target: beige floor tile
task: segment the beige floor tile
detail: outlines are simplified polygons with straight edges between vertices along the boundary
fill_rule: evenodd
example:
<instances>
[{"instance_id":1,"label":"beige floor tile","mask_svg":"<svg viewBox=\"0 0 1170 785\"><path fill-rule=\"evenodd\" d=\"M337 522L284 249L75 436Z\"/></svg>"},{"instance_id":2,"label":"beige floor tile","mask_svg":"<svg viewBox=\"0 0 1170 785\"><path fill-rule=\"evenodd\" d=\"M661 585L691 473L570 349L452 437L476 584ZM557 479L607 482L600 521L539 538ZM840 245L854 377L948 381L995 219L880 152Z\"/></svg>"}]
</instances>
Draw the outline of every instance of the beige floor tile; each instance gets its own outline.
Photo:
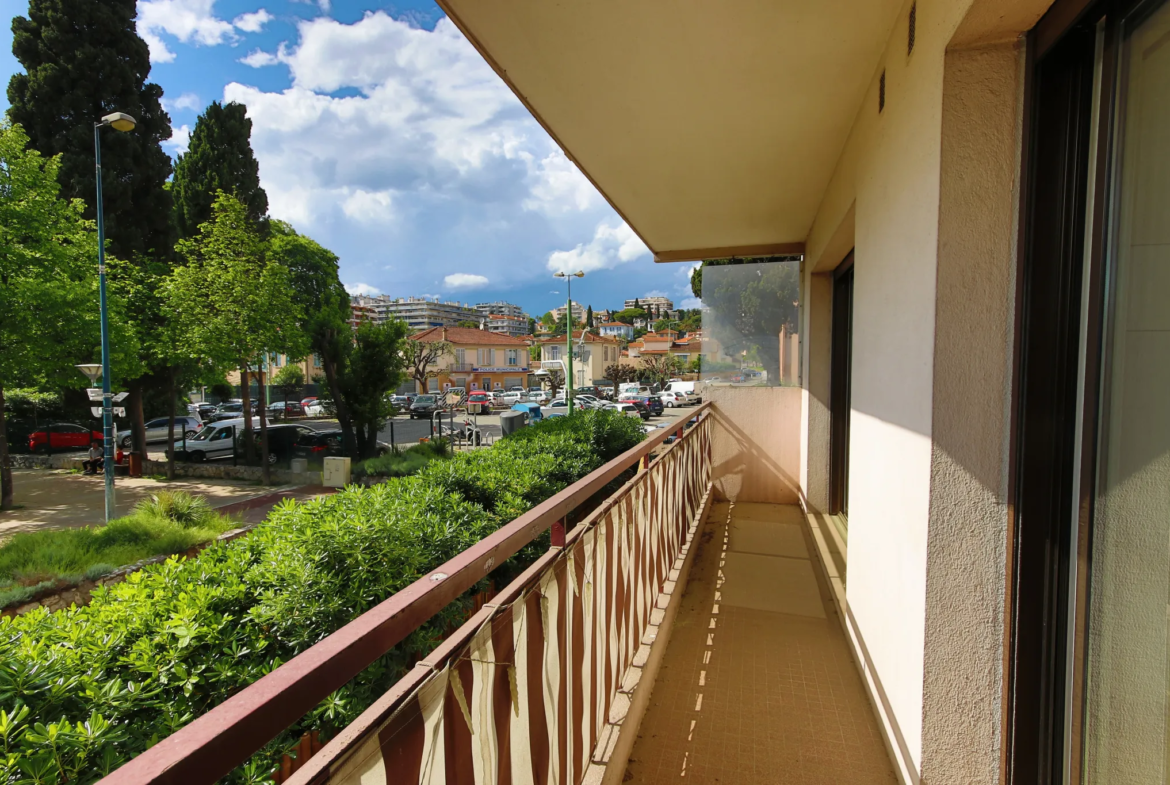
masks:
<instances>
[{"instance_id":1,"label":"beige floor tile","mask_svg":"<svg viewBox=\"0 0 1170 785\"><path fill-rule=\"evenodd\" d=\"M662 667L626 773L626 783L792 783L800 785L892 785L896 782L877 724L826 590L809 560L724 551L729 518L726 509L714 512L700 532L696 555ZM813 600L820 603L820 613L805 615L741 606L734 601L739 590L798 592L800 601L788 603L806 609ZM794 507L776 511L777 505L735 505L731 517L741 522L745 506L755 522L792 525ZM719 611L713 614L717 591Z\"/></svg>"},{"instance_id":2,"label":"beige floor tile","mask_svg":"<svg viewBox=\"0 0 1170 785\"><path fill-rule=\"evenodd\" d=\"M825 618L826 614L818 588L813 563L809 560L730 551L725 554L724 581L721 591L723 605L776 613Z\"/></svg>"},{"instance_id":3,"label":"beige floor tile","mask_svg":"<svg viewBox=\"0 0 1170 785\"><path fill-rule=\"evenodd\" d=\"M729 550L744 553L750 553L808 559L809 555L801 526L792 524L781 524L756 520L733 518L730 529Z\"/></svg>"}]
</instances>

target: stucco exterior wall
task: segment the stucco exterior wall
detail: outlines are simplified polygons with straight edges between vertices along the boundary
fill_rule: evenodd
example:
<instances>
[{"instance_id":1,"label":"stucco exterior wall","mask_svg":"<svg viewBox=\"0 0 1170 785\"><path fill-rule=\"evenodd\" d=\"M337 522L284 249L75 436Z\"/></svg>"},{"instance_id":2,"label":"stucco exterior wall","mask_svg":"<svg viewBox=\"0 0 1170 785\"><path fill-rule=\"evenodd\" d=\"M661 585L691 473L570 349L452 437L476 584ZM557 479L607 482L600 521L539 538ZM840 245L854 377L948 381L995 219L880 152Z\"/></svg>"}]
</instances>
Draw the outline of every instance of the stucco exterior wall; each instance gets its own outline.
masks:
<instances>
[{"instance_id":1,"label":"stucco exterior wall","mask_svg":"<svg viewBox=\"0 0 1170 785\"><path fill-rule=\"evenodd\" d=\"M1004 504L1011 318L1007 296L1014 288L1013 177L1018 165L1019 55L1011 42L1041 15L1047 0L918 0L914 53L907 55L907 1L894 29L806 242L805 298L816 306L820 275L833 269L849 249L843 248L841 226L851 213L855 254L846 625L903 782L998 782L1002 739L1006 515ZM828 440L816 404L821 384L809 367L802 486L810 508L817 508L819 457ZM805 326L811 339L821 315L809 312ZM878 89L885 70L885 109L878 112ZM953 38L963 40L964 53L947 55ZM816 342L810 342L807 358L815 363Z\"/></svg>"},{"instance_id":2,"label":"stucco exterior wall","mask_svg":"<svg viewBox=\"0 0 1170 785\"><path fill-rule=\"evenodd\" d=\"M713 403L714 427L712 438L712 454L714 486L718 498L732 501L794 504L799 502L800 440L803 390L797 387L737 387L702 384L697 387L704 401Z\"/></svg>"}]
</instances>

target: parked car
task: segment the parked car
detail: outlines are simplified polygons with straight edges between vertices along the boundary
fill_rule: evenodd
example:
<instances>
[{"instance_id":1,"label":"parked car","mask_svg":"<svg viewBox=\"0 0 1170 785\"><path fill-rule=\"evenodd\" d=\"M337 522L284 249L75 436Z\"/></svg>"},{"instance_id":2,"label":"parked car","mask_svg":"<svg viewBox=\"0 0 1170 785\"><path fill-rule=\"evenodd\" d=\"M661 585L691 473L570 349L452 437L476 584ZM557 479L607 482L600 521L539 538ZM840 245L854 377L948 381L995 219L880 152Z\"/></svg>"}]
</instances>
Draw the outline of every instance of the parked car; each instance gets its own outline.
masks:
<instances>
[{"instance_id":1,"label":"parked car","mask_svg":"<svg viewBox=\"0 0 1170 785\"><path fill-rule=\"evenodd\" d=\"M444 410L444 405L438 396L431 394L425 394L417 397L411 405L409 409L411 419L429 418L437 411Z\"/></svg>"},{"instance_id":2,"label":"parked car","mask_svg":"<svg viewBox=\"0 0 1170 785\"><path fill-rule=\"evenodd\" d=\"M659 398L665 407L674 408L686 406L691 404L684 393L667 390L659 394Z\"/></svg>"},{"instance_id":3,"label":"parked car","mask_svg":"<svg viewBox=\"0 0 1170 785\"><path fill-rule=\"evenodd\" d=\"M522 386L517 385L508 388L507 392L517 392L522 394L528 391Z\"/></svg>"},{"instance_id":4,"label":"parked car","mask_svg":"<svg viewBox=\"0 0 1170 785\"><path fill-rule=\"evenodd\" d=\"M417 396L413 394L397 394L390 397L390 401L397 411L407 411Z\"/></svg>"},{"instance_id":5,"label":"parked car","mask_svg":"<svg viewBox=\"0 0 1170 785\"><path fill-rule=\"evenodd\" d=\"M650 411L653 416L658 416L662 415L665 409L663 402L657 395L638 395L629 394L621 396L619 402L627 402L640 403Z\"/></svg>"},{"instance_id":6,"label":"parked car","mask_svg":"<svg viewBox=\"0 0 1170 785\"><path fill-rule=\"evenodd\" d=\"M178 458L196 462L200 462L210 459L232 456L235 443L234 438L237 431L243 432L244 418L214 422L206 426L192 438L186 441L186 446L175 451ZM253 429L259 429L259 417L252 417Z\"/></svg>"},{"instance_id":7,"label":"parked car","mask_svg":"<svg viewBox=\"0 0 1170 785\"><path fill-rule=\"evenodd\" d=\"M191 404L187 407L189 411L193 416L197 416L202 421L207 421L214 413L216 409L215 405L208 402L199 402L201 403Z\"/></svg>"},{"instance_id":8,"label":"parked car","mask_svg":"<svg viewBox=\"0 0 1170 785\"><path fill-rule=\"evenodd\" d=\"M28 441L29 451L36 453L42 453L51 451L71 449L76 450L83 450L88 448L92 441L101 444L103 440L103 433L83 426L69 423L55 423L46 426L29 434Z\"/></svg>"},{"instance_id":9,"label":"parked car","mask_svg":"<svg viewBox=\"0 0 1170 785\"><path fill-rule=\"evenodd\" d=\"M307 458L316 457L320 458L338 456L346 456L342 431L338 429L312 431L312 436L305 437L301 443L307 451ZM391 445L378 440L376 447L376 455L381 456L391 451Z\"/></svg>"},{"instance_id":10,"label":"parked car","mask_svg":"<svg viewBox=\"0 0 1170 785\"><path fill-rule=\"evenodd\" d=\"M315 396L303 398L300 402L303 409L307 409L311 405L318 402L319 398Z\"/></svg>"},{"instance_id":11,"label":"parked car","mask_svg":"<svg viewBox=\"0 0 1170 785\"><path fill-rule=\"evenodd\" d=\"M666 386L663 391L683 395L688 405L695 405L702 402L701 396L697 395L695 391L695 382L691 381L671 380Z\"/></svg>"},{"instance_id":12,"label":"parked car","mask_svg":"<svg viewBox=\"0 0 1170 785\"><path fill-rule=\"evenodd\" d=\"M492 402L490 394L485 391L473 391L467 397L467 409L469 413L485 414L490 412Z\"/></svg>"},{"instance_id":13,"label":"parked car","mask_svg":"<svg viewBox=\"0 0 1170 785\"><path fill-rule=\"evenodd\" d=\"M211 415L209 422L220 422L232 419L242 418L243 412L243 403L233 401L219 404L216 408L215 413Z\"/></svg>"},{"instance_id":14,"label":"parked car","mask_svg":"<svg viewBox=\"0 0 1170 785\"><path fill-rule=\"evenodd\" d=\"M267 427L268 445L268 464L274 465L281 461L287 461L293 458L306 458L310 456L310 450L307 443L317 432L305 425L293 424L280 424ZM259 428L253 428L252 433L253 444L257 455L260 455L262 434ZM236 433L238 451L243 454L245 433L240 427Z\"/></svg>"},{"instance_id":15,"label":"parked car","mask_svg":"<svg viewBox=\"0 0 1170 785\"><path fill-rule=\"evenodd\" d=\"M269 416L273 419L284 419L304 416L305 412L300 402L296 401L282 401L270 403L267 409Z\"/></svg>"},{"instance_id":16,"label":"parked car","mask_svg":"<svg viewBox=\"0 0 1170 785\"><path fill-rule=\"evenodd\" d=\"M194 437L205 425L197 418L189 416L176 416L175 421L175 439L180 440L185 436L189 439ZM169 430L169 418L164 417L146 421L145 426L147 443L167 441ZM124 449L129 449L132 445L132 434L128 432L118 438L118 444Z\"/></svg>"},{"instance_id":17,"label":"parked car","mask_svg":"<svg viewBox=\"0 0 1170 785\"><path fill-rule=\"evenodd\" d=\"M333 416L335 412L332 401L326 401L316 400L305 408L305 416L310 417L322 417Z\"/></svg>"},{"instance_id":18,"label":"parked car","mask_svg":"<svg viewBox=\"0 0 1170 785\"><path fill-rule=\"evenodd\" d=\"M644 420L649 419L649 410L644 408L639 408L635 403L622 402L624 403L611 403L606 407L612 410L617 411L626 416L638 417Z\"/></svg>"},{"instance_id":19,"label":"parked car","mask_svg":"<svg viewBox=\"0 0 1170 785\"><path fill-rule=\"evenodd\" d=\"M538 389L538 390L528 392L528 401L537 403L542 405L546 405L551 401L551 397L547 391Z\"/></svg>"},{"instance_id":20,"label":"parked car","mask_svg":"<svg viewBox=\"0 0 1170 785\"><path fill-rule=\"evenodd\" d=\"M513 388L501 396L500 401L501 405L509 407L526 399L527 393L521 390Z\"/></svg>"}]
</instances>

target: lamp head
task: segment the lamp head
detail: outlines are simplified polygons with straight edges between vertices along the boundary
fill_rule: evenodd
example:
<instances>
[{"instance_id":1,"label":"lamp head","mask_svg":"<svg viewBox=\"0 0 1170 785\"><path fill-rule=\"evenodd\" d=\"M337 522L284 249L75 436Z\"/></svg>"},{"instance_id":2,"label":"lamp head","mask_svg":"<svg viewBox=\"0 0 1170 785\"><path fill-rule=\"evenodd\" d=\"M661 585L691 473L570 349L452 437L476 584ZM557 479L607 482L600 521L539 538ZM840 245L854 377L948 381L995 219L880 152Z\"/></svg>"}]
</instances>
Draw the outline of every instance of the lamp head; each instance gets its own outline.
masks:
<instances>
[{"instance_id":1,"label":"lamp head","mask_svg":"<svg viewBox=\"0 0 1170 785\"><path fill-rule=\"evenodd\" d=\"M579 278L583 278L585 274L582 270L572 274L574 276Z\"/></svg>"},{"instance_id":2,"label":"lamp head","mask_svg":"<svg viewBox=\"0 0 1170 785\"><path fill-rule=\"evenodd\" d=\"M122 112L114 112L103 117L101 121L101 125L108 125L121 132L127 132L132 130L136 127L137 121L131 116Z\"/></svg>"},{"instance_id":3,"label":"lamp head","mask_svg":"<svg viewBox=\"0 0 1170 785\"><path fill-rule=\"evenodd\" d=\"M565 273L563 272L556 272L558 273L554 273L554 277L559 278L565 278L567 277Z\"/></svg>"}]
</instances>

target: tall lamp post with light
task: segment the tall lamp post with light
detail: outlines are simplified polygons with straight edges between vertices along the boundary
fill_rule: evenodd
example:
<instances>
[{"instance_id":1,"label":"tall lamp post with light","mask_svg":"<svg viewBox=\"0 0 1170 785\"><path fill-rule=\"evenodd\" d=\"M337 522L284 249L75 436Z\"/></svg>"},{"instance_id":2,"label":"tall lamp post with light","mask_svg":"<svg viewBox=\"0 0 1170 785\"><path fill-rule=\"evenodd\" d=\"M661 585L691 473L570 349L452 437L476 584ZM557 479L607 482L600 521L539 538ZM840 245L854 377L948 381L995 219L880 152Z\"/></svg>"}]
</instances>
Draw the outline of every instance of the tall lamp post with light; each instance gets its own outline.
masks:
<instances>
[{"instance_id":1,"label":"tall lamp post with light","mask_svg":"<svg viewBox=\"0 0 1170 785\"><path fill-rule=\"evenodd\" d=\"M567 352L566 385L566 395L567 413L571 415L573 411L572 391L573 387L572 376L573 372L572 361L572 342L571 281L572 277L583 278L585 274L582 270L575 273L558 272L553 275L557 278L563 278L566 282L567 296L566 315L567 323L566 342Z\"/></svg>"},{"instance_id":2,"label":"tall lamp post with light","mask_svg":"<svg viewBox=\"0 0 1170 785\"><path fill-rule=\"evenodd\" d=\"M103 437L105 496L105 518L107 523L115 517L114 460L114 435L110 359L110 338L109 334L106 271L104 255L104 224L100 132L102 128L108 126L119 132L130 132L136 127L136 120L129 115L121 112L114 112L103 117L94 126L96 186L96 203L98 238L99 242L98 253L101 341Z\"/></svg>"}]
</instances>

